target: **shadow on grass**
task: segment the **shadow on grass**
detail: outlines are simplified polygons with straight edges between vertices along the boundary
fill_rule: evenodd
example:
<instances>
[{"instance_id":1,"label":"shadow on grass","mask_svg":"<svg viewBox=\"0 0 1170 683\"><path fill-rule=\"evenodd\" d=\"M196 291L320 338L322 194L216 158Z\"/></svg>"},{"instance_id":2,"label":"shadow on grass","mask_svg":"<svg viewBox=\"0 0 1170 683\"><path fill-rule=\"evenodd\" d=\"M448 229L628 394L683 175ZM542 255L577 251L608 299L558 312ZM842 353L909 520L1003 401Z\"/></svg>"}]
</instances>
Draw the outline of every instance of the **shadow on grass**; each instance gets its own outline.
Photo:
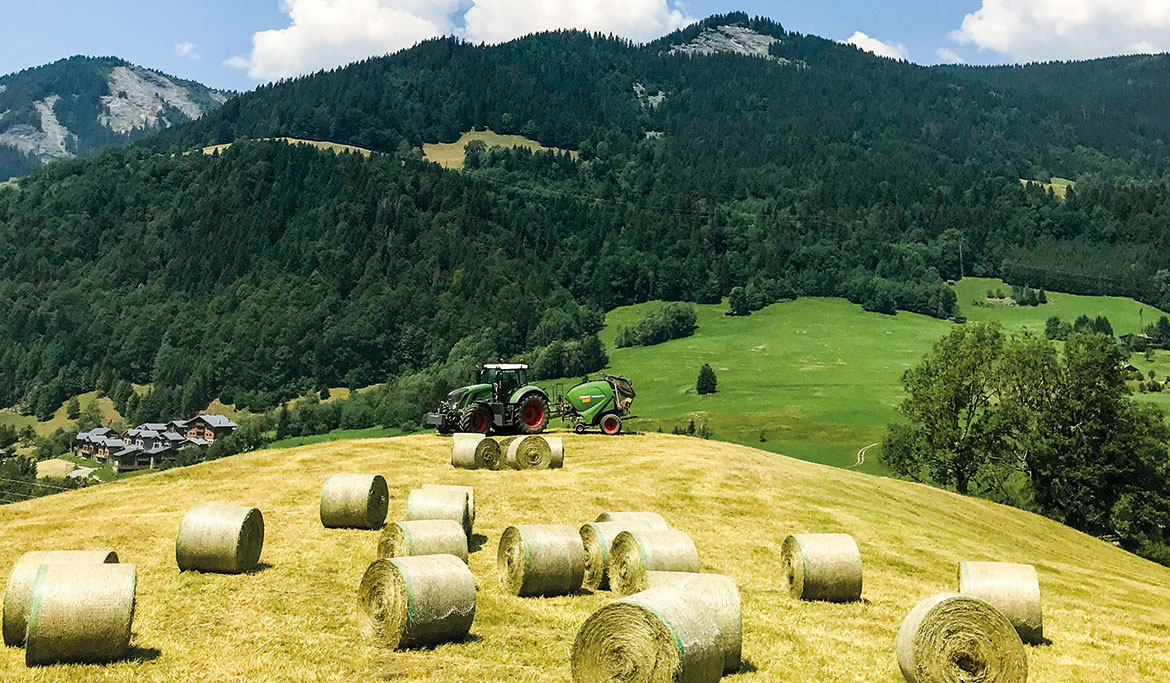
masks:
<instances>
[{"instance_id":1,"label":"shadow on grass","mask_svg":"<svg viewBox=\"0 0 1170 683\"><path fill-rule=\"evenodd\" d=\"M126 656L126 660L138 663L144 663L154 661L161 657L162 652L158 648L148 647L132 646Z\"/></svg>"},{"instance_id":2,"label":"shadow on grass","mask_svg":"<svg viewBox=\"0 0 1170 683\"><path fill-rule=\"evenodd\" d=\"M744 656L741 660L740 669L730 674L732 676L736 676L749 673L754 673L758 671L758 667L749 659Z\"/></svg>"},{"instance_id":3,"label":"shadow on grass","mask_svg":"<svg viewBox=\"0 0 1170 683\"><path fill-rule=\"evenodd\" d=\"M480 534L473 534L470 539L469 544L469 552L473 553L477 552L484 547L488 539L486 535Z\"/></svg>"},{"instance_id":4,"label":"shadow on grass","mask_svg":"<svg viewBox=\"0 0 1170 683\"><path fill-rule=\"evenodd\" d=\"M249 575L253 575L261 573L273 567L273 565L269 563L265 562L260 562L252 569L243 574Z\"/></svg>"}]
</instances>

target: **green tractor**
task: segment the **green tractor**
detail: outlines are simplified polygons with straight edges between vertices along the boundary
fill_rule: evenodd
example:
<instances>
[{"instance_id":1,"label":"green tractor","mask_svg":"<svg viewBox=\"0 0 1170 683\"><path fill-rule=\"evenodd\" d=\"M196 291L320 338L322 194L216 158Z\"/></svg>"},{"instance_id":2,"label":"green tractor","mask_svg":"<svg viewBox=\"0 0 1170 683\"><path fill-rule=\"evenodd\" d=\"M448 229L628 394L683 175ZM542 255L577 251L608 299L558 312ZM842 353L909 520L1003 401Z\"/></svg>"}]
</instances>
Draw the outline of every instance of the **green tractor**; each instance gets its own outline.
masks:
<instances>
[{"instance_id":1,"label":"green tractor","mask_svg":"<svg viewBox=\"0 0 1170 683\"><path fill-rule=\"evenodd\" d=\"M527 383L527 364L484 364L479 370L476 384L455 389L444 400L438 411L425 416L424 425L435 428L441 435L455 432L484 433L491 431L503 434L533 434L545 431L550 417L549 397L545 391Z\"/></svg>"}]
</instances>

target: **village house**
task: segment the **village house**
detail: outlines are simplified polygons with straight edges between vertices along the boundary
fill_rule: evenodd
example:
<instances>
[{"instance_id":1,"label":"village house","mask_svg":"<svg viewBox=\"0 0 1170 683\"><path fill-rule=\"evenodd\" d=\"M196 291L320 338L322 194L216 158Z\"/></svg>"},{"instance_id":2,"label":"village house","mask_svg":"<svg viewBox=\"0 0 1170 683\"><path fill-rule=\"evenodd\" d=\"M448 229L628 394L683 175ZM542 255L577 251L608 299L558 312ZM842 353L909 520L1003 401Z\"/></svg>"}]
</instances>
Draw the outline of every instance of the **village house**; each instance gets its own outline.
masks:
<instances>
[{"instance_id":1,"label":"village house","mask_svg":"<svg viewBox=\"0 0 1170 683\"><path fill-rule=\"evenodd\" d=\"M197 416L185 422L185 434L188 439L195 438L206 440L208 442L213 442L218 438L231 434L238 426L226 416L208 414Z\"/></svg>"},{"instance_id":2,"label":"village house","mask_svg":"<svg viewBox=\"0 0 1170 683\"><path fill-rule=\"evenodd\" d=\"M75 436L72 447L72 451L75 456L92 458L96 456L100 447L106 440L122 438L117 432L107 427L98 427L86 432L79 433Z\"/></svg>"},{"instance_id":3,"label":"village house","mask_svg":"<svg viewBox=\"0 0 1170 683\"><path fill-rule=\"evenodd\" d=\"M226 417L217 415L200 415L188 420L177 420L166 423L145 423L121 433L103 426L76 435L72 449L74 456L92 458L108 464L117 472L132 471L158 468L176 460L179 453L191 448L205 448L217 438L221 438L233 432L238 425Z\"/></svg>"}]
</instances>

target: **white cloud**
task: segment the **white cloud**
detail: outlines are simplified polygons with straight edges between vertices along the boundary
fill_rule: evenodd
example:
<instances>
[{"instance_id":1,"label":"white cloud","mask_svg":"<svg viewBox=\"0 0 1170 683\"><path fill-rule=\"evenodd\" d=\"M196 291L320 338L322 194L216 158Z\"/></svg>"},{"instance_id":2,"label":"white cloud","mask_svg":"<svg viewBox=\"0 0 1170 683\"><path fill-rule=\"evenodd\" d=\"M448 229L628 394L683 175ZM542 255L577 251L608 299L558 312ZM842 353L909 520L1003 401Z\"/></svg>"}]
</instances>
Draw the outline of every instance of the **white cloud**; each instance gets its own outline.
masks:
<instances>
[{"instance_id":1,"label":"white cloud","mask_svg":"<svg viewBox=\"0 0 1170 683\"><path fill-rule=\"evenodd\" d=\"M905 45L898 43L888 43L872 37L861 31L857 31L844 43L852 45L881 57L885 57L893 59L909 60L909 53Z\"/></svg>"},{"instance_id":2,"label":"white cloud","mask_svg":"<svg viewBox=\"0 0 1170 683\"><path fill-rule=\"evenodd\" d=\"M175 54L179 56L195 60L200 59L202 55L197 51L197 47L193 42L185 41L176 44L173 49Z\"/></svg>"},{"instance_id":3,"label":"white cloud","mask_svg":"<svg viewBox=\"0 0 1170 683\"><path fill-rule=\"evenodd\" d=\"M531 33L561 28L575 28L617 35L638 41L652 40L695 21L684 13L684 9L677 3L672 3L667 0L472 0L472 6L464 16L466 37L474 42L499 43Z\"/></svg>"},{"instance_id":4,"label":"white cloud","mask_svg":"<svg viewBox=\"0 0 1170 683\"><path fill-rule=\"evenodd\" d=\"M390 53L452 30L450 15L459 8L462 0L283 0L282 8L290 17L290 25L282 29L261 31L254 34L251 54L229 58L226 65L247 70L251 77L260 80L272 80L306 74L319 69L335 67L372 56Z\"/></svg>"},{"instance_id":5,"label":"white cloud","mask_svg":"<svg viewBox=\"0 0 1170 683\"><path fill-rule=\"evenodd\" d=\"M1122 54L1170 51L1170 3L1166 0L982 0L982 8L966 16L960 28L951 34L952 40L1000 53L1019 62L1065 59L1083 59Z\"/></svg>"},{"instance_id":6,"label":"white cloud","mask_svg":"<svg viewBox=\"0 0 1170 683\"><path fill-rule=\"evenodd\" d=\"M961 64L966 61L954 51L948 48L940 48L936 51L936 55L940 63L949 64Z\"/></svg>"}]
</instances>

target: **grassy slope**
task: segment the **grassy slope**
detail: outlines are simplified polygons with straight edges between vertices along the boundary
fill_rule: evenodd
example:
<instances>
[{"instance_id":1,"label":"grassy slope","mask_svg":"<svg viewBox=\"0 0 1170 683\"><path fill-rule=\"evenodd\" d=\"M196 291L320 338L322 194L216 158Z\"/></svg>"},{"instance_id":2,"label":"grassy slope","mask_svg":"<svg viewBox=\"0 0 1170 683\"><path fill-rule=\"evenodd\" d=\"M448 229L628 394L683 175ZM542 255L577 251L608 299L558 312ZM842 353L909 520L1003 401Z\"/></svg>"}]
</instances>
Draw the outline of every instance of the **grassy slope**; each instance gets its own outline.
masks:
<instances>
[{"instance_id":1,"label":"grassy slope","mask_svg":"<svg viewBox=\"0 0 1170 683\"><path fill-rule=\"evenodd\" d=\"M1021 184L1025 186L1034 183L1039 185L1046 190L1051 189L1056 196L1060 198L1065 198L1070 187L1075 188L1076 182L1072 180L1057 177L1053 177L1051 183L1046 183L1039 181L1032 181L1025 179L1020 180Z\"/></svg>"},{"instance_id":2,"label":"grassy slope","mask_svg":"<svg viewBox=\"0 0 1170 683\"><path fill-rule=\"evenodd\" d=\"M605 593L544 599L516 598L501 593L495 574L495 551L501 532L511 523L582 523L609 509L656 509L696 541L704 571L726 573L739 581L744 602L745 656L755 670L727 680L845 683L899 681L892 648L897 625L917 600L955 587L956 562L967 559L1027 561L1039 568L1045 604L1045 632L1054 644L1027 650L1033 680L1055 683L1170 679L1170 655L1165 647L1170 606L1170 571L1072 530L1024 512L922 486L814 465L728 444L656 435L611 438L566 436L567 468L549 472L461 472L448 466L450 441L432 436L322 444L293 450L265 451L0 508L0 567L8 567L25 550L111 547L140 570L133 660L105 667L53 667L26 671L21 649L0 649L0 680L48 681L371 681L402 677L410 680L568 681L569 647L582 621L612 596ZM480 590L471 639L421 652L391 653L370 648L360 640L354 605L355 589L375 549L377 532L324 530L318 520L319 487L328 475L342 470L385 474L392 493L390 520L402 518L408 489L427 482L471 484L477 489L479 547L470 560ZM180 574L174 564L174 535L185 510L203 500L260 506L267 524L263 571L243 576ZM777 591L778 550L786 534L807 531L848 531L857 538L866 564L864 601L854 605L802 604Z\"/></svg>"},{"instance_id":3,"label":"grassy slope","mask_svg":"<svg viewBox=\"0 0 1170 683\"><path fill-rule=\"evenodd\" d=\"M894 408L902 395L899 377L951 328L951 323L905 312L890 316L863 312L860 307L838 299L804 299L774 305L745 318L724 318L722 305L696 306L700 327L695 336L653 347L616 349L612 343L618 326L631 324L661 304L651 303L612 310L601 336L610 350L611 371L629 376L638 392L634 410L642 419L630 425L642 430L671 429L694 413L704 413L717 438L827 464L853 467L860 449L881 439L888 423L898 418ZM987 289L1010 289L999 280L968 278L955 285L962 312L972 321L998 321L1011 334L1027 328L1042 335L1045 320L1054 314L1070 321L1082 314L1109 317L1117 334L1135 332L1162 312L1129 299L1048 294L1049 304L1037 307L976 307L972 301L985 298ZM718 374L720 393L699 397L693 389L699 366L709 362ZM1161 377L1170 373L1170 355L1160 351L1152 365L1137 355L1132 362L1144 372L1154 366ZM877 447L868 451L861 470L881 473ZM1170 394L1151 394L1138 397L1170 407Z\"/></svg>"},{"instance_id":4,"label":"grassy slope","mask_svg":"<svg viewBox=\"0 0 1170 683\"><path fill-rule=\"evenodd\" d=\"M274 140L297 145L305 145L326 151L331 151L338 154L345 152L353 152L368 158L373 154L370 149L345 144L286 137L279 137L275 138L262 138L262 140ZM233 143L222 144L209 146L202 149L203 154L210 155L222 152L231 147Z\"/></svg>"},{"instance_id":5,"label":"grassy slope","mask_svg":"<svg viewBox=\"0 0 1170 683\"><path fill-rule=\"evenodd\" d=\"M519 135L502 135L489 130L478 131L474 130L464 133L455 143L432 143L424 144L423 149L424 154L427 159L449 169L462 169L465 156L465 145L474 140L482 140L489 147L521 147L536 151L563 151L556 148L545 147L539 143ZM570 151L571 155L576 158L576 152Z\"/></svg>"}]
</instances>

